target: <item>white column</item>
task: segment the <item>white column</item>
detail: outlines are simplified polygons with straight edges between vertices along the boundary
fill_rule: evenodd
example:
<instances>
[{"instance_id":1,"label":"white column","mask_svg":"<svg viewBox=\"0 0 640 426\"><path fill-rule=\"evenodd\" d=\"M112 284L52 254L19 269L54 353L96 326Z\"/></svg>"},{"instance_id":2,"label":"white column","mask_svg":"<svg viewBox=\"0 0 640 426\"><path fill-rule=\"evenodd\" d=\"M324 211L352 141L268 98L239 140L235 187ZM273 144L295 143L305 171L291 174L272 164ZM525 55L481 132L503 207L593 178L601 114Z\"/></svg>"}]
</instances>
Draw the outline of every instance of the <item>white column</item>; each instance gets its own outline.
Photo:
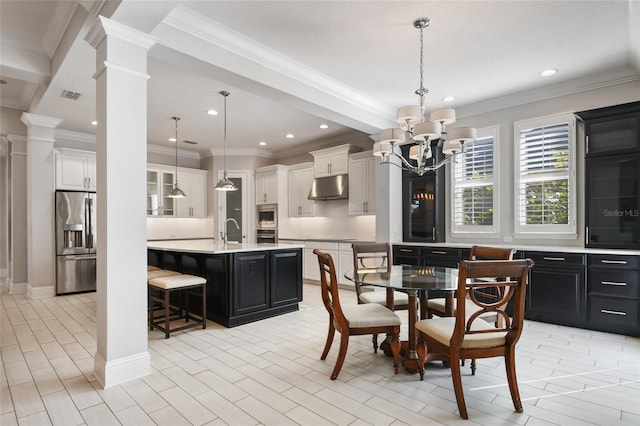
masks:
<instances>
[{"instance_id":1,"label":"white column","mask_svg":"<svg viewBox=\"0 0 640 426\"><path fill-rule=\"evenodd\" d=\"M54 233L54 180L55 176L53 151L54 143L54 130L62 121L61 119L26 113L22 113L21 120L27 127L27 269L28 273L27 292L28 297L36 298L55 295L55 256Z\"/></svg>"},{"instance_id":2,"label":"white column","mask_svg":"<svg viewBox=\"0 0 640 426\"><path fill-rule=\"evenodd\" d=\"M97 160L97 350L95 358L95 375L105 388L150 374L150 361L147 345L147 294L146 205L147 81L149 77L146 73L147 51L155 42L154 38L104 17L99 17L85 39L96 49L96 78Z\"/></svg>"},{"instance_id":3,"label":"white column","mask_svg":"<svg viewBox=\"0 0 640 426\"><path fill-rule=\"evenodd\" d=\"M397 243L402 242L403 238L402 233L402 172L400 168L390 164L381 164L376 160L375 178L376 188L376 242L382 242Z\"/></svg>"}]
</instances>

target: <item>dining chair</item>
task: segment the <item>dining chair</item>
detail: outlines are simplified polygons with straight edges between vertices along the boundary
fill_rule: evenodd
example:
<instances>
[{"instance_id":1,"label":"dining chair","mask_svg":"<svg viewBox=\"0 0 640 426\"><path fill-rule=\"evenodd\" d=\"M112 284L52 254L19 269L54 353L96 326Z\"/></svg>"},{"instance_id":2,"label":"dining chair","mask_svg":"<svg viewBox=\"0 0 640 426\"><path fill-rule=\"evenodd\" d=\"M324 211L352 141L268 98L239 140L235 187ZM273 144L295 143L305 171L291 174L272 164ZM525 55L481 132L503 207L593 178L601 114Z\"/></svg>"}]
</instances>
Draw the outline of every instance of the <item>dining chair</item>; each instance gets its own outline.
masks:
<instances>
[{"instance_id":1,"label":"dining chair","mask_svg":"<svg viewBox=\"0 0 640 426\"><path fill-rule=\"evenodd\" d=\"M329 314L329 328L326 342L320 360L325 360L332 344L336 329L340 334L340 346L335 366L331 375L331 381L336 379L343 365L346 355L350 336L386 333L391 335L390 347L393 355L394 371L398 373L399 363L400 343L399 339L401 320L393 311L379 304L372 303L368 304L358 304L343 307L340 302L339 293L334 263L331 255L316 249L312 252L317 255L319 264L322 300ZM377 354L377 347L373 351Z\"/></svg>"},{"instance_id":2,"label":"dining chair","mask_svg":"<svg viewBox=\"0 0 640 426\"><path fill-rule=\"evenodd\" d=\"M512 260L516 249L474 245L470 251L469 260ZM435 298L427 300L427 317L431 319L434 314L440 317L448 316L446 308L447 303L445 298ZM501 288L489 288L481 292L477 291L476 296L485 300L490 300L494 301L500 298L499 292ZM483 320L494 323L499 326L502 317L491 312L487 312L482 315ZM472 312L478 308L468 297L466 300L466 312ZM471 369L472 375L475 375L476 367L476 362L472 358L471 365ZM456 310L454 304L453 315L455 315ZM460 362L464 365L464 359Z\"/></svg>"},{"instance_id":3,"label":"dining chair","mask_svg":"<svg viewBox=\"0 0 640 426\"><path fill-rule=\"evenodd\" d=\"M515 348L523 329L525 295L528 273L533 263L529 258L524 260L460 261L455 316L421 320L416 323L418 338L417 348L420 379L424 379L424 363L427 351L442 355L450 363L453 385L460 414L463 419L469 419L463 393L460 365L461 360L504 356L507 379L512 401L517 412L523 412L516 377ZM476 297L476 291L483 291L491 288L500 288L500 300L485 302ZM502 318L499 327L479 318L488 311ZM511 319L503 309L511 300L513 304L513 313ZM472 311L467 311L467 299L468 295L475 307Z\"/></svg>"}]
</instances>

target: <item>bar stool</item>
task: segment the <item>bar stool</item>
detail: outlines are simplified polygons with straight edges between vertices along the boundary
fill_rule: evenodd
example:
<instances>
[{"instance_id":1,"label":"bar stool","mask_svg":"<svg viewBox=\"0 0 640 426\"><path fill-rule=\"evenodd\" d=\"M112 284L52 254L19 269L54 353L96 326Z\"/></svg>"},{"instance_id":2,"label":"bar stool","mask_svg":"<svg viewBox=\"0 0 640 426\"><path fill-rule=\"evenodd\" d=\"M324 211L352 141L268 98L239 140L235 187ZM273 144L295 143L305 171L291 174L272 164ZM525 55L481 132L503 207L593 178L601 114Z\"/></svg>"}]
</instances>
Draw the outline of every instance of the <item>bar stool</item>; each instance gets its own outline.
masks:
<instances>
[{"instance_id":1,"label":"bar stool","mask_svg":"<svg viewBox=\"0 0 640 426\"><path fill-rule=\"evenodd\" d=\"M198 276L175 273L170 275L163 275L152 278L148 280L149 313L149 326L151 331L155 327L165 332L165 339L169 338L170 333L201 325L203 329L206 329L206 279ZM202 314L200 318L193 316L189 310L189 295L200 295L202 299ZM178 292L178 294L184 296L184 314L182 305L172 311L170 304L170 295L174 292ZM156 317L154 306L156 302L162 305L162 314ZM184 324L171 328L171 321L184 319ZM150 274L160 271L152 271L147 274Z\"/></svg>"}]
</instances>

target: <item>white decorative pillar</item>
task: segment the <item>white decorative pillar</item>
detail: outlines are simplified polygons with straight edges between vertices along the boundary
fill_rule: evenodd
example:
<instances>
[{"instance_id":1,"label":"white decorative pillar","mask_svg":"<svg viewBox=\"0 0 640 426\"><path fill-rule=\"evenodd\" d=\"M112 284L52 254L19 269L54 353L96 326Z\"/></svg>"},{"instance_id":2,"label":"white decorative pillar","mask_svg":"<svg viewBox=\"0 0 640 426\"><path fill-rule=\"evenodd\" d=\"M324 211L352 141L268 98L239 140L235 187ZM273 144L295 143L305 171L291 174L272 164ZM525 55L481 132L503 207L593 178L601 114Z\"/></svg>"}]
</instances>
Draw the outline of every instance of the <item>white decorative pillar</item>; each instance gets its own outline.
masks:
<instances>
[{"instance_id":1,"label":"white decorative pillar","mask_svg":"<svg viewBox=\"0 0 640 426\"><path fill-rule=\"evenodd\" d=\"M392 244L402 242L403 238L402 231L402 173L401 168L388 164L381 164L376 160L375 178L376 190L376 242L388 242ZM398 161L395 159L390 159L390 161Z\"/></svg>"},{"instance_id":2,"label":"white decorative pillar","mask_svg":"<svg viewBox=\"0 0 640 426\"><path fill-rule=\"evenodd\" d=\"M27 276L27 293L29 297L35 298L55 295L55 252L54 237L54 180L55 176L53 151L54 143L54 130L62 121L62 119L26 113L22 113L21 120L27 127Z\"/></svg>"},{"instance_id":3,"label":"white decorative pillar","mask_svg":"<svg viewBox=\"0 0 640 426\"><path fill-rule=\"evenodd\" d=\"M96 50L96 82L97 156L97 352L95 358L95 375L105 388L150 374L150 359L147 347L147 303L146 194L147 134L147 50L157 41L144 33L100 16L85 38Z\"/></svg>"}]
</instances>

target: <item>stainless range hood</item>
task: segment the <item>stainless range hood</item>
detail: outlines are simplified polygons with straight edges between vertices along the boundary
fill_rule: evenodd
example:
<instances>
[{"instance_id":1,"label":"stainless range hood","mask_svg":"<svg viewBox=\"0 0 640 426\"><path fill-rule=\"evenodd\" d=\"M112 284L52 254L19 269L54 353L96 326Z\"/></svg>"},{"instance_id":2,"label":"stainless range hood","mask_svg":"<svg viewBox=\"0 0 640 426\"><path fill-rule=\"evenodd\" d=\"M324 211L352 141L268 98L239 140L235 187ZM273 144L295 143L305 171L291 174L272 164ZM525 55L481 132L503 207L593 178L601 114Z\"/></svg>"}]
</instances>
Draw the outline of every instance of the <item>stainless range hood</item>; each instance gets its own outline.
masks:
<instances>
[{"instance_id":1,"label":"stainless range hood","mask_svg":"<svg viewBox=\"0 0 640 426\"><path fill-rule=\"evenodd\" d=\"M348 174L339 175L317 178L315 178L308 196L308 200L337 200L348 199Z\"/></svg>"}]
</instances>

